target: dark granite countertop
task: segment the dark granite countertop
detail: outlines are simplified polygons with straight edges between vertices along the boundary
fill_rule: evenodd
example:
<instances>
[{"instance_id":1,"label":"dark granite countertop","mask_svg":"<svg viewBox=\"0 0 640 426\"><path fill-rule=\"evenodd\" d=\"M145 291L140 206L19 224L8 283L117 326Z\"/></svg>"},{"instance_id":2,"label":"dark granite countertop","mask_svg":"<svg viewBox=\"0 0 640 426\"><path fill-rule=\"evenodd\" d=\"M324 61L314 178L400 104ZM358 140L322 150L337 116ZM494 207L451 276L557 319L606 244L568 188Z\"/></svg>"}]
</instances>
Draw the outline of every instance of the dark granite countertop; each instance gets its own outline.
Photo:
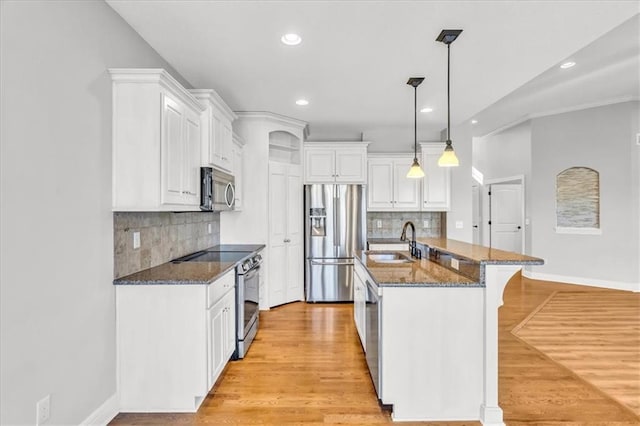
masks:
<instances>
[{"instance_id":1,"label":"dark granite countertop","mask_svg":"<svg viewBox=\"0 0 640 426\"><path fill-rule=\"evenodd\" d=\"M533 257L512 252L505 251L455 240L438 238L416 238L417 243L445 252L449 253L483 264L499 264L540 265L544 264L544 260L539 258Z\"/></svg>"},{"instance_id":2,"label":"dark granite countertop","mask_svg":"<svg viewBox=\"0 0 640 426\"><path fill-rule=\"evenodd\" d=\"M419 259L413 259L413 262L407 263L382 263L374 261L369 256L367 251L354 251L354 258L366 268L372 277L380 287L485 287L481 283L470 279L460 274L458 274L442 266L425 258ZM401 253L409 258L409 251L402 251Z\"/></svg>"},{"instance_id":3,"label":"dark granite countertop","mask_svg":"<svg viewBox=\"0 0 640 426\"><path fill-rule=\"evenodd\" d=\"M204 250L209 252L233 251L247 254L243 256L239 255L235 261L197 261L173 263L172 261L141 271L122 277L118 278L113 281L113 285L206 285L211 283L243 261L255 253L263 249L265 245L236 245L230 246L220 245ZM236 250L225 250L226 247L232 247ZM239 250L244 247L247 250Z\"/></svg>"}]
</instances>

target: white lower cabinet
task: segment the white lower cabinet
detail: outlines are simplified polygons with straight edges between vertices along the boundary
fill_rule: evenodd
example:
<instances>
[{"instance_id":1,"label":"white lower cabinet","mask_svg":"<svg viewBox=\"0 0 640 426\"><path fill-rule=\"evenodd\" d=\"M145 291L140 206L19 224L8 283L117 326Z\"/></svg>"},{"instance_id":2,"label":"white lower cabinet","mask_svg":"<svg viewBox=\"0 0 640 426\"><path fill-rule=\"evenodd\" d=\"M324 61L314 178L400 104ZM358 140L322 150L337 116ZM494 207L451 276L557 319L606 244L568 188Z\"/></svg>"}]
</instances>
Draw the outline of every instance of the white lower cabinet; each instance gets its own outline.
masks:
<instances>
[{"instance_id":1,"label":"white lower cabinet","mask_svg":"<svg viewBox=\"0 0 640 426\"><path fill-rule=\"evenodd\" d=\"M365 325L366 305L366 276L361 267L358 263L355 264L354 285L354 319L356 327L363 348L366 352L366 329Z\"/></svg>"},{"instance_id":2,"label":"white lower cabinet","mask_svg":"<svg viewBox=\"0 0 640 426\"><path fill-rule=\"evenodd\" d=\"M116 285L116 311L118 378L120 412L195 412L217 380L235 349L235 271L231 270L209 285Z\"/></svg>"}]
</instances>

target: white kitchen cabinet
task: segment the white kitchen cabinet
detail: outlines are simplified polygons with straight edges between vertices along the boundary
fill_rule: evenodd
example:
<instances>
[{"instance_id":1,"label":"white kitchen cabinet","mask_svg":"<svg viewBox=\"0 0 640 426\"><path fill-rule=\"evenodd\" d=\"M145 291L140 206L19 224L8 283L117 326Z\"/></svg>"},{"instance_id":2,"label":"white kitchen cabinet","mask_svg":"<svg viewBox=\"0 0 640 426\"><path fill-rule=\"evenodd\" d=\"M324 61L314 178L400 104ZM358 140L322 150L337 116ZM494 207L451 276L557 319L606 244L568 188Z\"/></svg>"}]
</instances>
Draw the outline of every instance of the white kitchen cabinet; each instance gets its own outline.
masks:
<instances>
[{"instance_id":1,"label":"white kitchen cabinet","mask_svg":"<svg viewBox=\"0 0 640 426\"><path fill-rule=\"evenodd\" d=\"M339 143L317 142L306 142L304 145L305 184L326 183L366 184L367 160L367 148L368 142L343 142Z\"/></svg>"},{"instance_id":2,"label":"white kitchen cabinet","mask_svg":"<svg viewBox=\"0 0 640 426\"><path fill-rule=\"evenodd\" d=\"M271 307L303 299L303 281L302 212L302 184L300 166L272 161L269 165L269 240L268 244L270 261L269 266L269 306Z\"/></svg>"},{"instance_id":3,"label":"white kitchen cabinet","mask_svg":"<svg viewBox=\"0 0 640 426\"><path fill-rule=\"evenodd\" d=\"M406 175L413 161L413 156L395 156L387 154L383 155L370 155L368 162L368 211L420 211L420 201L421 179L407 179Z\"/></svg>"},{"instance_id":4,"label":"white kitchen cabinet","mask_svg":"<svg viewBox=\"0 0 640 426\"><path fill-rule=\"evenodd\" d=\"M163 69L110 69L113 84L112 203L113 211L199 211L200 197L199 177L201 136L200 115L203 109L197 100Z\"/></svg>"},{"instance_id":5,"label":"white kitchen cabinet","mask_svg":"<svg viewBox=\"0 0 640 426\"><path fill-rule=\"evenodd\" d=\"M366 350L366 328L365 324L366 308L366 285L367 275L361 265L356 262L354 265L355 274L354 275L354 319L356 327L363 349Z\"/></svg>"},{"instance_id":6,"label":"white kitchen cabinet","mask_svg":"<svg viewBox=\"0 0 640 426\"><path fill-rule=\"evenodd\" d=\"M235 179L235 200L234 211L242 211L243 205L243 198L244 192L243 188L244 180L244 141L234 133L233 138L233 159L234 161L233 168Z\"/></svg>"},{"instance_id":7,"label":"white kitchen cabinet","mask_svg":"<svg viewBox=\"0 0 640 426\"><path fill-rule=\"evenodd\" d=\"M120 410L128 412L196 412L229 360L235 348L235 271L232 269L209 285L116 285L116 322Z\"/></svg>"},{"instance_id":8,"label":"white kitchen cabinet","mask_svg":"<svg viewBox=\"0 0 640 426\"><path fill-rule=\"evenodd\" d=\"M423 181L422 211L450 211L450 180L451 170L447 167L439 167L437 163L445 148L445 143L421 143L421 155L422 159L421 164L425 174Z\"/></svg>"},{"instance_id":9,"label":"white kitchen cabinet","mask_svg":"<svg viewBox=\"0 0 640 426\"><path fill-rule=\"evenodd\" d=\"M213 89L194 89L190 91L201 103L205 109L202 115L202 165L214 167L224 170L233 174L234 172L233 140L232 123L237 117L220 96Z\"/></svg>"},{"instance_id":10,"label":"white kitchen cabinet","mask_svg":"<svg viewBox=\"0 0 640 426\"><path fill-rule=\"evenodd\" d=\"M235 349L235 291L228 291L207 311L208 325L208 380L207 382L209 389L213 386L223 370ZM228 289L233 289L235 285L229 285Z\"/></svg>"}]
</instances>

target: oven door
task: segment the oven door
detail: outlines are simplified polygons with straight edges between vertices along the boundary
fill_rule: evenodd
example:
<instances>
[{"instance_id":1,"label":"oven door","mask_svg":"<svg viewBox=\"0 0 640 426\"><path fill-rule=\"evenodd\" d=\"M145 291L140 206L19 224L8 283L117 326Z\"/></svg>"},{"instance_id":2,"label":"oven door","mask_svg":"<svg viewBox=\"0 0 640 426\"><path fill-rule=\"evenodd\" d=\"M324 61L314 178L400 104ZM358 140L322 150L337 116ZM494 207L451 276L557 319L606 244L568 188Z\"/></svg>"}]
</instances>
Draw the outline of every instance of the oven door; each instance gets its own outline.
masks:
<instances>
[{"instance_id":1,"label":"oven door","mask_svg":"<svg viewBox=\"0 0 640 426\"><path fill-rule=\"evenodd\" d=\"M241 294L238 301L240 310L242 311L242 317L239 316L238 331L238 339L243 341L250 332L256 321L259 314L259 272L260 266L252 269L243 275L243 283L241 287ZM249 342L244 343L248 347Z\"/></svg>"}]
</instances>

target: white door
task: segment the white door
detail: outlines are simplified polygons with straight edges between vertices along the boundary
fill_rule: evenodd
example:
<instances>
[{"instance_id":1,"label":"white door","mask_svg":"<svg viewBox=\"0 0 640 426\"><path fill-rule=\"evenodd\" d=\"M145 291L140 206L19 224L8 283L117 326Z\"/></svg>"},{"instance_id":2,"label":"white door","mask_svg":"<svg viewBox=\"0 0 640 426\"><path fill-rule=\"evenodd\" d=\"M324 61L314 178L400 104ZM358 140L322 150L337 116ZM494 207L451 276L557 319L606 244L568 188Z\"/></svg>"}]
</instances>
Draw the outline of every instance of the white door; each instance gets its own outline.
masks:
<instances>
[{"instance_id":1,"label":"white door","mask_svg":"<svg viewBox=\"0 0 640 426\"><path fill-rule=\"evenodd\" d=\"M289 171L286 179L287 183L287 200L286 215L287 233L286 253L287 263L286 272L287 276L286 293L286 303L303 299L303 262L304 258L303 241L303 218L302 185L300 167L296 166L289 166Z\"/></svg>"},{"instance_id":2,"label":"white door","mask_svg":"<svg viewBox=\"0 0 640 426\"><path fill-rule=\"evenodd\" d=\"M271 307L286 303L286 282L287 276L286 272L287 264L287 223L286 205L287 193L287 175L286 165L275 162L269 162L269 264L268 271L269 275L268 284L269 288L268 301L269 306Z\"/></svg>"},{"instance_id":3,"label":"white door","mask_svg":"<svg viewBox=\"0 0 640 426\"><path fill-rule=\"evenodd\" d=\"M480 192L480 189L478 185L473 185L472 188L472 240L473 244L480 245L481 243L481 237L480 228L482 220L481 217Z\"/></svg>"},{"instance_id":4,"label":"white door","mask_svg":"<svg viewBox=\"0 0 640 426\"><path fill-rule=\"evenodd\" d=\"M305 183L329 183L335 181L335 151L331 149L307 149L305 152Z\"/></svg>"},{"instance_id":5,"label":"white door","mask_svg":"<svg viewBox=\"0 0 640 426\"><path fill-rule=\"evenodd\" d=\"M183 186L183 154L184 150L183 143L183 110L181 105L165 95L163 96L162 113L162 130L161 134L162 146L161 154L162 158L162 203L169 204L178 204L182 202L183 198L182 194Z\"/></svg>"},{"instance_id":6,"label":"white door","mask_svg":"<svg viewBox=\"0 0 640 426\"><path fill-rule=\"evenodd\" d=\"M336 182L353 183L366 183L366 158L365 151L361 150L356 150L344 149L342 150L336 150L335 157L335 166Z\"/></svg>"},{"instance_id":7,"label":"white door","mask_svg":"<svg viewBox=\"0 0 640 426\"><path fill-rule=\"evenodd\" d=\"M503 250L519 253L523 253L522 240L522 223L523 209L522 184L493 184L490 190L490 221L491 247Z\"/></svg>"},{"instance_id":8,"label":"white door","mask_svg":"<svg viewBox=\"0 0 640 426\"><path fill-rule=\"evenodd\" d=\"M393 180L394 174L392 161L384 159L370 159L368 163L368 195L367 200L368 206L368 210L373 211L393 210Z\"/></svg>"},{"instance_id":9,"label":"white door","mask_svg":"<svg viewBox=\"0 0 640 426\"><path fill-rule=\"evenodd\" d=\"M394 201L393 205L394 209L404 211L416 211L420 210L420 185L421 179L406 178L406 176L413 162L413 158L408 157L405 159L400 159L394 160Z\"/></svg>"}]
</instances>

